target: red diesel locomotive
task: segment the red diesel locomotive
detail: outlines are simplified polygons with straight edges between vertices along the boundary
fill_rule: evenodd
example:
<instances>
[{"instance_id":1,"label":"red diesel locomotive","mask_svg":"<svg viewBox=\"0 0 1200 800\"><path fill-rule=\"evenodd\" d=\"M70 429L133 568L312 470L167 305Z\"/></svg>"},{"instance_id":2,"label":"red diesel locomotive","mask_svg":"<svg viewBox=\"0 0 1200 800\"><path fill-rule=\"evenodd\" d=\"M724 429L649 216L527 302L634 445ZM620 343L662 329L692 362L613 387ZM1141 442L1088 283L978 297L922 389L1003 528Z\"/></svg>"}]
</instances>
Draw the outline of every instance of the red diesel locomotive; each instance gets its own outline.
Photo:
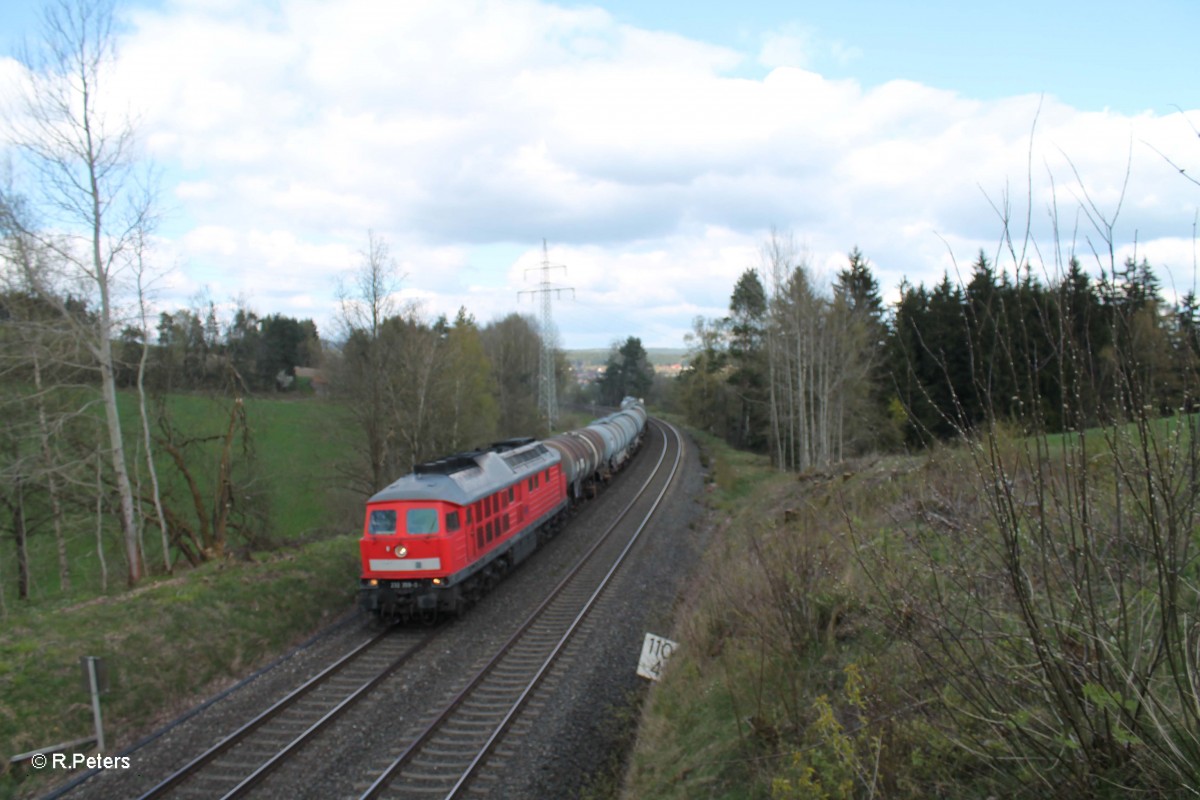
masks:
<instances>
[{"instance_id":1,"label":"red diesel locomotive","mask_svg":"<svg viewBox=\"0 0 1200 800\"><path fill-rule=\"evenodd\" d=\"M361 546L360 602L364 610L383 619L433 618L440 614L457 614L476 600L513 567L531 554L562 525L570 503L591 495L591 488L621 466L639 445L647 417L640 402L631 399L622 403L622 410L580 429L543 441L514 439L418 465L413 471L368 499Z\"/></svg>"}]
</instances>

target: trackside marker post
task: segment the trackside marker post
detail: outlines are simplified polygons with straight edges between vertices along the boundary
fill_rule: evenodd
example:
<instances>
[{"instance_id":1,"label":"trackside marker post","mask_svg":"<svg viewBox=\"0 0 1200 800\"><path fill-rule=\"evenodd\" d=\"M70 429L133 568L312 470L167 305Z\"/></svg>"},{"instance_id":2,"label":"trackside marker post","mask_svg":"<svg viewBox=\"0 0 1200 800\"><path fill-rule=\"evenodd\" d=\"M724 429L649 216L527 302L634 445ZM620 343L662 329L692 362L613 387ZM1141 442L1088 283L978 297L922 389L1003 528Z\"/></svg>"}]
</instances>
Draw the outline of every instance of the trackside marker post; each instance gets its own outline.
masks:
<instances>
[{"instance_id":1,"label":"trackside marker post","mask_svg":"<svg viewBox=\"0 0 1200 800\"><path fill-rule=\"evenodd\" d=\"M97 752L103 753L105 749L105 743L103 731L100 704L100 693L108 690L107 669L102 659L84 655L80 660L85 684L90 692L96 733Z\"/></svg>"},{"instance_id":2,"label":"trackside marker post","mask_svg":"<svg viewBox=\"0 0 1200 800\"><path fill-rule=\"evenodd\" d=\"M659 680L666 662L678 646L678 643L651 633L647 633L644 642L637 669L637 675L655 681Z\"/></svg>"}]
</instances>

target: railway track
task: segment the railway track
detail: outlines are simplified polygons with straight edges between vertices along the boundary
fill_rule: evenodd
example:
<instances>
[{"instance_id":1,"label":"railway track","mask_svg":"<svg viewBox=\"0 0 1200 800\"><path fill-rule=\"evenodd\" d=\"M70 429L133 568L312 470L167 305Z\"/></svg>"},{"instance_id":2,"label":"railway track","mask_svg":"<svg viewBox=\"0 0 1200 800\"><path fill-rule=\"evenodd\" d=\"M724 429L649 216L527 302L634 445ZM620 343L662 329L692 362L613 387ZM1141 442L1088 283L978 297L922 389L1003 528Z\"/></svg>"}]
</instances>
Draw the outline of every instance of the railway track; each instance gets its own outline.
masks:
<instances>
[{"instance_id":1,"label":"railway track","mask_svg":"<svg viewBox=\"0 0 1200 800\"><path fill-rule=\"evenodd\" d=\"M415 632L388 628L355 648L142 795L139 800L162 798L232 798L244 796L303 746L316 737L344 712L434 640L434 631Z\"/></svg>"},{"instance_id":2,"label":"railway track","mask_svg":"<svg viewBox=\"0 0 1200 800\"><path fill-rule=\"evenodd\" d=\"M361 794L362 800L380 797L460 797L473 782L484 781L488 760L538 686L577 631L640 536L678 474L683 452L683 439L673 427L654 421L663 433L663 445L653 472L636 496L556 588L452 700L430 718L386 768Z\"/></svg>"}]
</instances>

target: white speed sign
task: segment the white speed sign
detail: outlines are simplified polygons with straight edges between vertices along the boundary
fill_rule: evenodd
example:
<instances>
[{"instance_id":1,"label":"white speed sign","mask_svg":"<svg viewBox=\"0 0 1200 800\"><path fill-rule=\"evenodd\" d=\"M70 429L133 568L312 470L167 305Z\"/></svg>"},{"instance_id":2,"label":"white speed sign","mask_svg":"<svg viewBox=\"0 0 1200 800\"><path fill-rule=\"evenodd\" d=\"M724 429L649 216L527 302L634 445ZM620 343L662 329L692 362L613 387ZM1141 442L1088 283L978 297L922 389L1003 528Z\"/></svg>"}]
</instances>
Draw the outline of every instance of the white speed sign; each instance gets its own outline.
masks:
<instances>
[{"instance_id":1,"label":"white speed sign","mask_svg":"<svg viewBox=\"0 0 1200 800\"><path fill-rule=\"evenodd\" d=\"M647 632L644 642L636 673L642 677L657 681L661 676L665 664L678 646L676 642L670 640Z\"/></svg>"}]
</instances>

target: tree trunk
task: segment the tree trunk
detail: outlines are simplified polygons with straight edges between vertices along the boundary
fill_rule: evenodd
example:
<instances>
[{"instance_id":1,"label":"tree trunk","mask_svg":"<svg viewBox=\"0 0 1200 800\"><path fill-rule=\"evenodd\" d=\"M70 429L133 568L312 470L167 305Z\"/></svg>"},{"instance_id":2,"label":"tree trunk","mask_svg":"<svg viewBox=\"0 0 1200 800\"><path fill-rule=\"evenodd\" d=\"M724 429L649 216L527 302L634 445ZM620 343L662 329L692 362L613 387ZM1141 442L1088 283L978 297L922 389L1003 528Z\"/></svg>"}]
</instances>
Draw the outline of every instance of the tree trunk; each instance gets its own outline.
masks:
<instances>
[{"instance_id":1,"label":"tree trunk","mask_svg":"<svg viewBox=\"0 0 1200 800\"><path fill-rule=\"evenodd\" d=\"M46 478L56 543L59 573L60 589L63 593L69 592L71 586L70 569L65 538L63 512L56 474L56 465L51 446L51 435L45 406L41 370L41 360L35 349L33 357L34 377L36 391L39 433L41 452Z\"/></svg>"},{"instance_id":2,"label":"tree trunk","mask_svg":"<svg viewBox=\"0 0 1200 800\"><path fill-rule=\"evenodd\" d=\"M108 573L103 544L103 496L102 463L97 453L96 466L96 504L95 508L96 522L96 541L97 553L101 574L101 586L102 592L106 592L108 583Z\"/></svg>"},{"instance_id":3,"label":"tree trunk","mask_svg":"<svg viewBox=\"0 0 1200 800\"><path fill-rule=\"evenodd\" d=\"M119 417L109 337L106 331L102 336L102 346L107 352L107 359L101 363L102 392L104 401L112 464L118 493L122 537L127 564L127 584L132 587L140 581L144 574L144 563L143 554L139 546L132 489L126 464L121 428Z\"/></svg>"},{"instance_id":4,"label":"tree trunk","mask_svg":"<svg viewBox=\"0 0 1200 800\"><path fill-rule=\"evenodd\" d=\"M137 385L142 432L145 445L145 455L147 467L151 480L152 496L161 533L164 568L169 575L172 571L167 523L162 503L156 468L153 459L152 439L149 422L144 384L145 369L149 350L148 334L142 348L137 377Z\"/></svg>"},{"instance_id":5,"label":"tree trunk","mask_svg":"<svg viewBox=\"0 0 1200 800\"><path fill-rule=\"evenodd\" d=\"M227 542L229 518L232 511L234 501L232 471L232 447L239 421L245 428L245 415L243 399L237 396L231 409L227 429L223 438L217 481L217 489L213 511L213 534L211 545L214 557L221 558L224 554Z\"/></svg>"},{"instance_id":6,"label":"tree trunk","mask_svg":"<svg viewBox=\"0 0 1200 800\"><path fill-rule=\"evenodd\" d=\"M30 591L30 574L27 541L27 534L24 509L23 479L18 478L15 488L15 503L11 508L17 571L17 584L18 600L28 600Z\"/></svg>"}]
</instances>

